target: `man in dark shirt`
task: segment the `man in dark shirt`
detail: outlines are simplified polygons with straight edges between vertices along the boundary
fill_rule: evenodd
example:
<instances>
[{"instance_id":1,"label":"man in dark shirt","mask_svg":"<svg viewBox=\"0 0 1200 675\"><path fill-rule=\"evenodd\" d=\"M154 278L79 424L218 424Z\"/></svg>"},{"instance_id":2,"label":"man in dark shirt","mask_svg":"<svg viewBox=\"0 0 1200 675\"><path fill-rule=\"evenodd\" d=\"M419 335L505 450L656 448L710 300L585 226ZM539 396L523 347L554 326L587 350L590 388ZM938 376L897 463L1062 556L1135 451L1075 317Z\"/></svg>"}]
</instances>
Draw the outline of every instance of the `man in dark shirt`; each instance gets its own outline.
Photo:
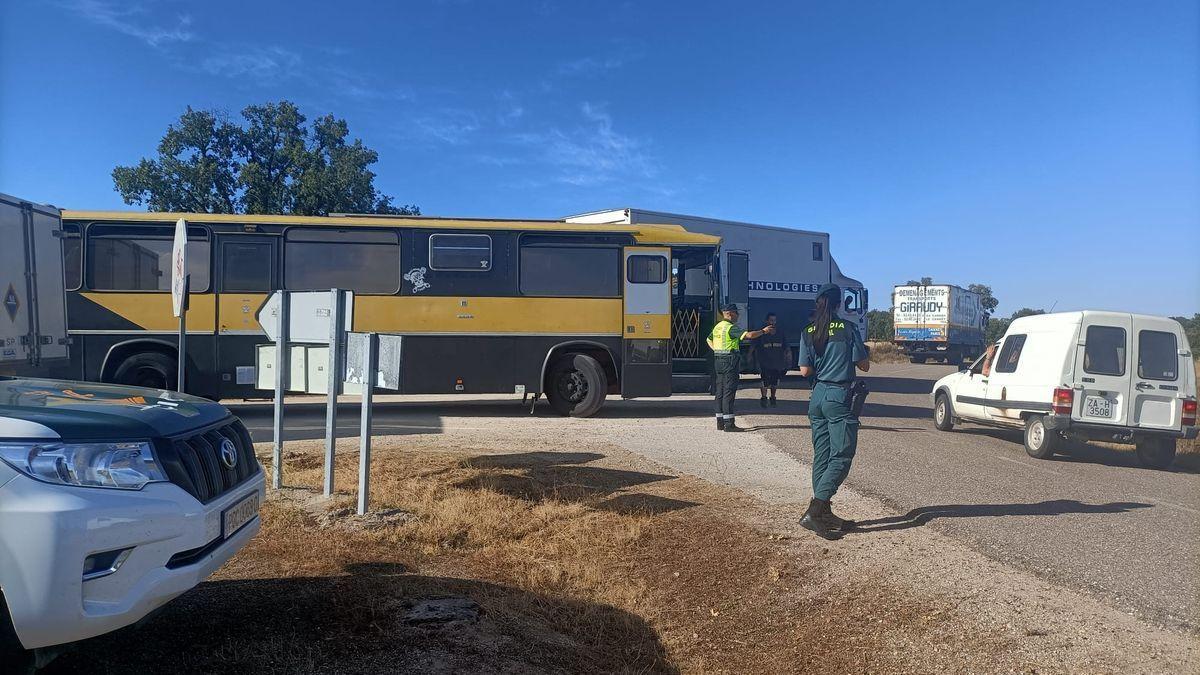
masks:
<instances>
[{"instance_id":1,"label":"man in dark shirt","mask_svg":"<svg viewBox=\"0 0 1200 675\"><path fill-rule=\"evenodd\" d=\"M790 362L790 350L785 332L777 324L777 317L775 313L767 313L767 325L775 327L774 334L764 334L756 340L754 346L761 377L760 387L761 391L760 407L765 408L769 405L773 407L777 405L777 390L780 379L787 370ZM771 394L768 400L768 388Z\"/></svg>"}]
</instances>

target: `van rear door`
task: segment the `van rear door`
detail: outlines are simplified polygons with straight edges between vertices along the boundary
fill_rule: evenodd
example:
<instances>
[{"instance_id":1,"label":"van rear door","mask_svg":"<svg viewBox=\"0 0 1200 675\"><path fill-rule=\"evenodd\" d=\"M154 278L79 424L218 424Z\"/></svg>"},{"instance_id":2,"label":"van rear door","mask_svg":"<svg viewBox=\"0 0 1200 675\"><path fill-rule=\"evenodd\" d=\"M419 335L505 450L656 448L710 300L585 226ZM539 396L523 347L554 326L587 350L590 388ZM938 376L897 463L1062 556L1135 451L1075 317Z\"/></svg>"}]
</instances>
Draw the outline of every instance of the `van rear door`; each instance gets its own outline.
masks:
<instances>
[{"instance_id":1,"label":"van rear door","mask_svg":"<svg viewBox=\"0 0 1200 675\"><path fill-rule=\"evenodd\" d=\"M1134 332L1133 339L1131 425L1139 428L1158 429L1181 429L1182 399L1190 389L1191 365L1185 340L1181 339L1180 326L1176 321L1167 318L1137 316L1133 318Z\"/></svg>"},{"instance_id":2,"label":"van rear door","mask_svg":"<svg viewBox=\"0 0 1200 675\"><path fill-rule=\"evenodd\" d=\"M1132 339L1132 319L1130 315L1114 314L1090 315L1085 313L1079 329L1075 359L1074 376L1075 406L1072 417L1083 422L1126 426L1129 418L1131 382L1130 372L1134 365L1129 352Z\"/></svg>"}]
</instances>

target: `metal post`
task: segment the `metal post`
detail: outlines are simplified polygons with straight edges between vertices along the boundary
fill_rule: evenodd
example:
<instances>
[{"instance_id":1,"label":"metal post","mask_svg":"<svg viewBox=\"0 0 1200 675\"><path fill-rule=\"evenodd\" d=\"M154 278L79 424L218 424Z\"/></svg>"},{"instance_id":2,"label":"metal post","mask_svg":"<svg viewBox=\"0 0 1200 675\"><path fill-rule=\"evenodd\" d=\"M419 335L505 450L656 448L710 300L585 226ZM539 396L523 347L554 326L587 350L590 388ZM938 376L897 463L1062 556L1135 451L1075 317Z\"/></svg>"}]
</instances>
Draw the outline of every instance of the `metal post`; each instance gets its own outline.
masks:
<instances>
[{"instance_id":1,"label":"metal post","mask_svg":"<svg viewBox=\"0 0 1200 675\"><path fill-rule=\"evenodd\" d=\"M334 463L336 436L337 399L341 382L340 366L341 360L344 318L344 310L343 293L336 288L331 290L330 305L330 318L329 359L327 367L328 383L325 450L324 485L323 493L326 498L332 496L334 489Z\"/></svg>"},{"instance_id":2,"label":"metal post","mask_svg":"<svg viewBox=\"0 0 1200 675\"><path fill-rule=\"evenodd\" d=\"M179 328L177 358L177 382L176 391L184 392L185 388L186 358L186 339L187 335L186 324L190 286L190 274L184 276L183 291L179 319Z\"/></svg>"},{"instance_id":3,"label":"metal post","mask_svg":"<svg viewBox=\"0 0 1200 675\"><path fill-rule=\"evenodd\" d=\"M290 354L288 342L290 295L285 291L279 291L280 299L276 321L275 395L274 404L273 437L273 458L274 474L272 480L273 488L278 489L282 487L283 436L284 403L287 379L290 374Z\"/></svg>"},{"instance_id":4,"label":"metal post","mask_svg":"<svg viewBox=\"0 0 1200 675\"><path fill-rule=\"evenodd\" d=\"M362 386L360 425L360 453L357 513L362 516L367 512L369 500L369 481L371 438L373 390L376 381L378 342L377 333L367 333L362 367L364 374Z\"/></svg>"}]
</instances>

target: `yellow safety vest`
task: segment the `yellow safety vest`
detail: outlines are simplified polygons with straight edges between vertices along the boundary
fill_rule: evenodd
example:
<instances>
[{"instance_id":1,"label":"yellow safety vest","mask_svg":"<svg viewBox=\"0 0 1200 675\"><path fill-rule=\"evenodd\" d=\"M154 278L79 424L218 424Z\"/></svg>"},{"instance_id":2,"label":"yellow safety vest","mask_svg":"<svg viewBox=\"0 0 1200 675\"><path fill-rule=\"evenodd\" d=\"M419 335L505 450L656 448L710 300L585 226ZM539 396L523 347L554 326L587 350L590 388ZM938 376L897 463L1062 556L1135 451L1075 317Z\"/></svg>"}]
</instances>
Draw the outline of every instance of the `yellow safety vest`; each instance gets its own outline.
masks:
<instances>
[{"instance_id":1,"label":"yellow safety vest","mask_svg":"<svg viewBox=\"0 0 1200 675\"><path fill-rule=\"evenodd\" d=\"M713 344L713 350L717 353L734 353L740 350L740 336L735 337L730 334L730 329L734 326L730 321L722 320L715 325L712 331L710 338Z\"/></svg>"}]
</instances>

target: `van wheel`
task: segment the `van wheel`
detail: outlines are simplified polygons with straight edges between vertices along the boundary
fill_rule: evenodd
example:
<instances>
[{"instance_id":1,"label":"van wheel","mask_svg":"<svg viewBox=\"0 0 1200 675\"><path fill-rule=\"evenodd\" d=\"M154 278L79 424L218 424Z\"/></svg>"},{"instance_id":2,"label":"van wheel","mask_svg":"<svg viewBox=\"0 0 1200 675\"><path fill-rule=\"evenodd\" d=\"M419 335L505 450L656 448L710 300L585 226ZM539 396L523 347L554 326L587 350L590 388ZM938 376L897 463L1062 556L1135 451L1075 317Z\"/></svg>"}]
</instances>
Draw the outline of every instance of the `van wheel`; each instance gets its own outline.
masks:
<instances>
[{"instance_id":1,"label":"van wheel","mask_svg":"<svg viewBox=\"0 0 1200 675\"><path fill-rule=\"evenodd\" d=\"M1026 419L1024 437L1024 447L1029 456L1039 459L1048 459L1053 455L1059 444L1060 438L1057 432L1046 428L1044 416L1031 416Z\"/></svg>"},{"instance_id":2,"label":"van wheel","mask_svg":"<svg viewBox=\"0 0 1200 675\"><path fill-rule=\"evenodd\" d=\"M1172 465L1176 455L1176 440L1171 438L1152 437L1137 439L1136 444L1136 453L1140 463L1145 467L1158 470L1168 470Z\"/></svg>"},{"instance_id":3,"label":"van wheel","mask_svg":"<svg viewBox=\"0 0 1200 675\"><path fill-rule=\"evenodd\" d=\"M116 370L113 376L114 383L133 386L172 391L177 389L177 363L175 359L158 352L142 352L126 358Z\"/></svg>"},{"instance_id":4,"label":"van wheel","mask_svg":"<svg viewBox=\"0 0 1200 675\"><path fill-rule=\"evenodd\" d=\"M922 357L910 357L910 363L917 364L922 364L926 363L927 359Z\"/></svg>"},{"instance_id":5,"label":"van wheel","mask_svg":"<svg viewBox=\"0 0 1200 675\"><path fill-rule=\"evenodd\" d=\"M559 413L565 416L580 417L590 417L600 409L607 395L607 379L600 364L593 358L584 354L572 354L559 359L554 363L547 377L546 395L552 407Z\"/></svg>"},{"instance_id":6,"label":"van wheel","mask_svg":"<svg viewBox=\"0 0 1200 675\"><path fill-rule=\"evenodd\" d=\"M953 412L947 396L943 393L937 396L935 403L934 414L935 426L940 431L950 431L954 428Z\"/></svg>"}]
</instances>

